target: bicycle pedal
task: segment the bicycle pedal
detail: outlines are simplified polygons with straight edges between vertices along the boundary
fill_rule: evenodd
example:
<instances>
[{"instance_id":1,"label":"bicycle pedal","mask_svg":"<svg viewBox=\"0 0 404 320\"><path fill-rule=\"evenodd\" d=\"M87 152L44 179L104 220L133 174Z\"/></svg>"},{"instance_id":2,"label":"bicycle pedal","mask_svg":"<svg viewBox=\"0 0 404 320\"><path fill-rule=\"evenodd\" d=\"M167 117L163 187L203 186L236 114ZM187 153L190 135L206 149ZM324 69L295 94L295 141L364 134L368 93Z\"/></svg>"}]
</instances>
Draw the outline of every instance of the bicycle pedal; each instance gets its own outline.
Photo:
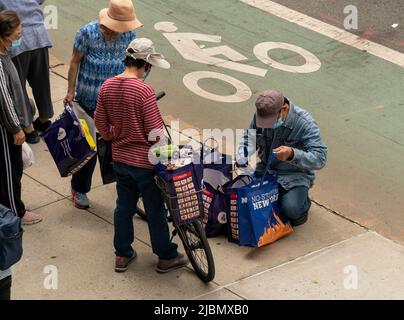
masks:
<instances>
[{"instance_id":1,"label":"bicycle pedal","mask_svg":"<svg viewBox=\"0 0 404 320\"><path fill-rule=\"evenodd\" d=\"M172 241L174 237L178 234L177 230L173 230L172 233L171 241Z\"/></svg>"}]
</instances>

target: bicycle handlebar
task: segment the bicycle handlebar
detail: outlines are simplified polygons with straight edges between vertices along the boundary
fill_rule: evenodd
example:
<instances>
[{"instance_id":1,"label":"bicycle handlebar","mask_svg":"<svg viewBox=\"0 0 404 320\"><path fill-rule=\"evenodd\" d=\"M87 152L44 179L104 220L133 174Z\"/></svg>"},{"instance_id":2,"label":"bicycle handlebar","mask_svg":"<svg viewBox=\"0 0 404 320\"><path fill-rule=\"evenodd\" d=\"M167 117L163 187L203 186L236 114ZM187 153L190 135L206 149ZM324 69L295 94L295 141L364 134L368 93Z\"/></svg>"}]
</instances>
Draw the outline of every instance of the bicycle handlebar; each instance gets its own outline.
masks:
<instances>
[{"instance_id":1,"label":"bicycle handlebar","mask_svg":"<svg viewBox=\"0 0 404 320\"><path fill-rule=\"evenodd\" d=\"M156 94L156 99L157 101L163 98L163 97L167 94L163 91L160 92Z\"/></svg>"}]
</instances>

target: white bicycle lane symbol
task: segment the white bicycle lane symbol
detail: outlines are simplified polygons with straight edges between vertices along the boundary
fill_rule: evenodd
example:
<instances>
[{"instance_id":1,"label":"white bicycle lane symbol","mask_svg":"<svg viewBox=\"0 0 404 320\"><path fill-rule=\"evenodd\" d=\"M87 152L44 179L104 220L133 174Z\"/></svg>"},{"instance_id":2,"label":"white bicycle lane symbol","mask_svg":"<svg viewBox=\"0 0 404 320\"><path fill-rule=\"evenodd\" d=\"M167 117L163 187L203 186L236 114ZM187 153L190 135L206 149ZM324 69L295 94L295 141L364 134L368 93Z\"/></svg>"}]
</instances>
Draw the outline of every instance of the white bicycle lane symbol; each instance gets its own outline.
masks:
<instances>
[{"instance_id":1,"label":"white bicycle lane symbol","mask_svg":"<svg viewBox=\"0 0 404 320\"><path fill-rule=\"evenodd\" d=\"M220 36L196 33L181 33L177 32L178 29L173 22L164 21L156 23L154 27L157 31L161 31L165 37L170 43L182 56L186 60L224 68L260 77L264 77L268 74L268 69L261 68L240 63L249 59L230 47L225 45L207 48L203 45L198 45L195 41L213 43L221 43L222 39ZM197 71L186 74L183 80L184 85L192 92L197 95L210 100L227 103L238 103L246 101L250 99L252 95L251 89L243 82L233 77L222 73L207 71ZM277 69L292 73L310 73L318 71L321 67L321 61L312 53L307 50L292 44L281 42L263 42L256 45L253 50L256 57L263 63ZM203 79L216 79L221 80L231 85L236 89L236 93L229 95L218 95L207 91L199 86L198 82ZM296 53L303 57L306 62L302 65L298 66L286 65L274 60L269 56L269 52L275 49L282 49L291 51ZM223 56L230 60L227 60L217 57L218 55Z\"/></svg>"}]
</instances>

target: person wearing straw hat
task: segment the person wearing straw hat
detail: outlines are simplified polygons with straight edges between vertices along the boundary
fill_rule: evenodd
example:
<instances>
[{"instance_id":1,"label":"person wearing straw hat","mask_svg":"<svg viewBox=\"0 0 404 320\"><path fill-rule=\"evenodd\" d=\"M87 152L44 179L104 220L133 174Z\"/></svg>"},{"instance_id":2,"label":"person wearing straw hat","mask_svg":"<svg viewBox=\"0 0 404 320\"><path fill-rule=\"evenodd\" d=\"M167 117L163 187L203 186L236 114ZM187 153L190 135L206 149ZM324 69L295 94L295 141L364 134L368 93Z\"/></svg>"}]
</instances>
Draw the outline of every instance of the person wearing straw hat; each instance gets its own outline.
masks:
<instances>
[{"instance_id":1,"label":"person wearing straw hat","mask_svg":"<svg viewBox=\"0 0 404 320\"><path fill-rule=\"evenodd\" d=\"M98 93L105 80L123 72L125 67L123 63L125 50L132 40L136 39L136 34L134 30L142 26L136 15L134 6L131 0L111 0L108 8L102 9L99 13L99 19L82 26L77 33L74 43L73 53L68 74L68 91L63 103L72 105L74 100L86 111L89 116L93 117L96 106ZM71 186L74 205L80 209L86 209L90 206L87 194L91 190L92 177L96 164L97 158L93 157L83 168L72 177Z\"/></svg>"},{"instance_id":2,"label":"person wearing straw hat","mask_svg":"<svg viewBox=\"0 0 404 320\"><path fill-rule=\"evenodd\" d=\"M170 64L161 54L156 52L151 40L143 38L133 40L125 52L126 56L125 60L126 70L120 75L107 80L102 87L99 96L95 116L95 124L103 139L112 142L114 169L117 179L117 189L118 197L114 217L115 232L114 243L116 257L115 272L123 272L127 270L129 264L136 256L136 251L131 247L134 240L133 216L141 193L145 208L153 252L158 256L157 272L164 273L185 266L188 262L188 258L183 254L178 254L177 245L171 242L167 221L167 215L161 193L154 180L154 166L149 160L149 150L157 140L157 137L164 137L163 122L157 103L154 89L144 81L154 65L164 69L170 68Z\"/></svg>"}]
</instances>

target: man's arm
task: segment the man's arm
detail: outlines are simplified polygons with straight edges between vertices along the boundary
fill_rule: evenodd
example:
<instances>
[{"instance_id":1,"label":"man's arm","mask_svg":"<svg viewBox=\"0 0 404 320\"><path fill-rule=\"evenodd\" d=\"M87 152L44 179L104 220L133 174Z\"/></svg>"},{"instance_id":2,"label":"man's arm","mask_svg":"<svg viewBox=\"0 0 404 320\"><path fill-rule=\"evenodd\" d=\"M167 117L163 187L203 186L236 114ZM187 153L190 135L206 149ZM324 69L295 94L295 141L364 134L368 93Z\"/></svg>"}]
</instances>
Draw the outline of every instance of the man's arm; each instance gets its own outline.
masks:
<instances>
[{"instance_id":1,"label":"man's arm","mask_svg":"<svg viewBox=\"0 0 404 320\"><path fill-rule=\"evenodd\" d=\"M315 122L314 122L305 129L302 139L302 149L293 148L282 146L274 150L277 154L278 160L284 161L288 161L292 164L302 169L307 170L317 170L321 169L326 165L328 149L322 140L320 134L320 130Z\"/></svg>"},{"instance_id":2,"label":"man's arm","mask_svg":"<svg viewBox=\"0 0 404 320\"><path fill-rule=\"evenodd\" d=\"M80 67L80 63L81 61L84 57L84 53L79 52L78 50L74 48L73 51L69 69L68 74L68 91L63 103L71 105L72 102L75 96L75 91L78 72Z\"/></svg>"}]
</instances>

